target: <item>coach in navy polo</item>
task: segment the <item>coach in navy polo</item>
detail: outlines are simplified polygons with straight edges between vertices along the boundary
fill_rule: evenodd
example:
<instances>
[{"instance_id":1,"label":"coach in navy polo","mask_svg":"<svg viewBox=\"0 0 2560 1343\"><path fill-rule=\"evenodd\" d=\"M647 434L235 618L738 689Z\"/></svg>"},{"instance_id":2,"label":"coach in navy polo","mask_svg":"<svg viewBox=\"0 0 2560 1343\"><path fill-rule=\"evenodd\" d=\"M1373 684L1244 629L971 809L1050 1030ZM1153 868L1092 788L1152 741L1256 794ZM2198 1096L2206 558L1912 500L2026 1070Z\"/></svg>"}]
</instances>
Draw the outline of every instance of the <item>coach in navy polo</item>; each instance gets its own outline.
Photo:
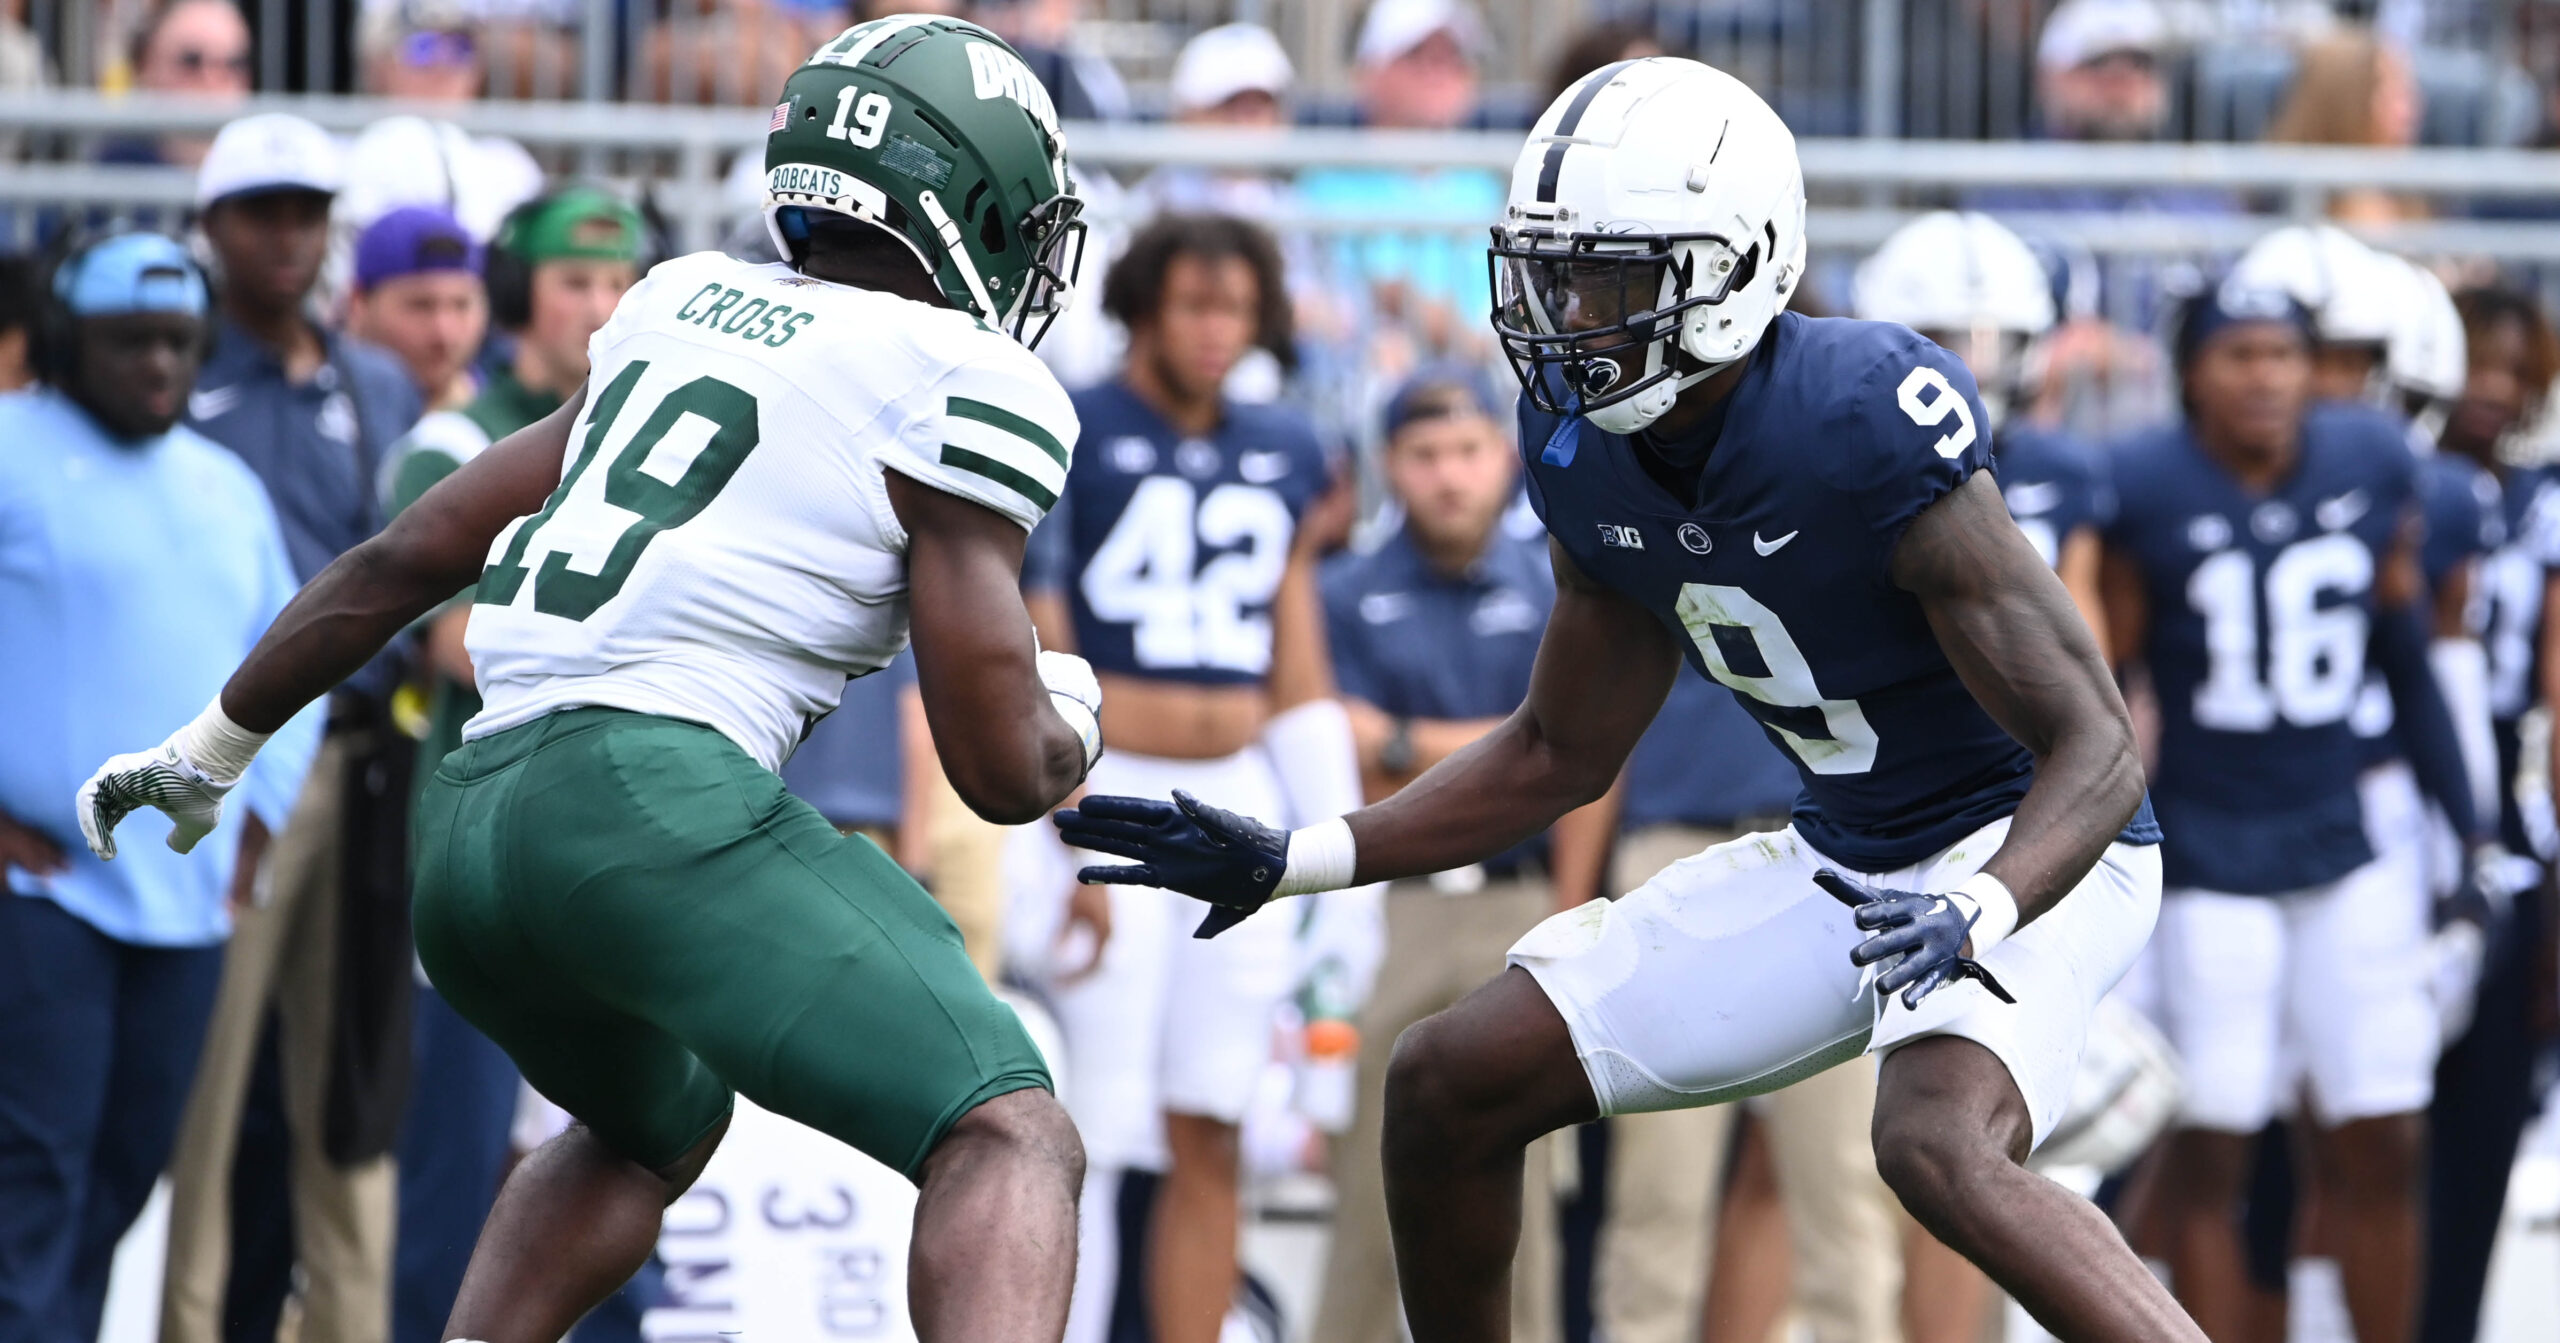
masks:
<instances>
[{"instance_id":1,"label":"coach in navy polo","mask_svg":"<svg viewBox=\"0 0 2560 1343\"><path fill-rule=\"evenodd\" d=\"M1403 518L1373 549L1336 559L1323 574L1322 588L1337 682L1352 719L1367 795L1374 802L1496 725L1522 702L1555 591L1544 540L1505 535L1501 517L1516 495L1518 455L1507 420L1472 373L1425 373L1401 389L1388 405L1383 466ZM1393 1343L1399 1318L1379 1164L1379 1113L1389 1049L1403 1028L1448 1006L1500 968L1510 944L1556 908L1597 897L1609 822L1597 806L1568 816L1550 833L1488 863L1389 887L1385 962L1358 1024L1361 1042L1356 1115L1351 1132L1334 1145L1334 1180L1341 1199L1316 1333L1331 1343ZM1560 1334L1551 1200L1535 1159L1515 1283L1513 1337L1521 1343L1552 1343Z\"/></svg>"}]
</instances>

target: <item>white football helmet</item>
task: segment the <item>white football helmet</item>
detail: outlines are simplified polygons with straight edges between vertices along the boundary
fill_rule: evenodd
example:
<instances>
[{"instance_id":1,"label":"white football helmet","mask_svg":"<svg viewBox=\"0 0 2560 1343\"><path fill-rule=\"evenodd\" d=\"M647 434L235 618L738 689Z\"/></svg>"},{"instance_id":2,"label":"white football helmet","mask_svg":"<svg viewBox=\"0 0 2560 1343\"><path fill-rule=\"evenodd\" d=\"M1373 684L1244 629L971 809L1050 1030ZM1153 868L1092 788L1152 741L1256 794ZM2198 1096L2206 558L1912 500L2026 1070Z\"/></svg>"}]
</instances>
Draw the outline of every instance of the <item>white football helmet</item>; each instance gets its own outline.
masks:
<instances>
[{"instance_id":1,"label":"white football helmet","mask_svg":"<svg viewBox=\"0 0 2560 1343\"><path fill-rule=\"evenodd\" d=\"M1971 369L1995 421L2003 417L2007 404L2027 377L2028 347L2052 327L2056 319L2050 276L2039 258L2018 236L1987 214L1940 211L1925 214L1898 230L1857 268L1852 285L1853 310L1859 318L1900 323L1924 334L1955 352Z\"/></svg>"},{"instance_id":2,"label":"white football helmet","mask_svg":"<svg viewBox=\"0 0 2560 1343\"><path fill-rule=\"evenodd\" d=\"M2462 319L2445 285L2432 271L2398 257L2385 257L2404 273L2404 298L2395 308L2395 318L2386 347L2386 369L2391 386L2401 393L2414 413L2460 398L2468 377L2467 340Z\"/></svg>"},{"instance_id":3,"label":"white football helmet","mask_svg":"<svg viewBox=\"0 0 2560 1343\"><path fill-rule=\"evenodd\" d=\"M1552 414L1579 414L1609 433L1634 433L1669 411L1682 390L1744 357L1758 342L1802 276L1806 248L1802 178L1792 134L1767 104L1737 79L1696 61L1652 56L1608 65L1572 85L1540 116L1515 167L1506 211L1491 247L1497 335L1532 405ZM1672 348L1694 361L1685 370Z\"/></svg>"},{"instance_id":4,"label":"white football helmet","mask_svg":"<svg viewBox=\"0 0 2560 1343\"><path fill-rule=\"evenodd\" d=\"M2388 258L2333 225L2315 224L2285 227L2259 238L2238 260L2229 278L2246 286L2280 290L2295 299L2312 315L2315 335L2323 344L2384 346L2388 342L2395 320L2394 307L2405 291Z\"/></svg>"}]
</instances>

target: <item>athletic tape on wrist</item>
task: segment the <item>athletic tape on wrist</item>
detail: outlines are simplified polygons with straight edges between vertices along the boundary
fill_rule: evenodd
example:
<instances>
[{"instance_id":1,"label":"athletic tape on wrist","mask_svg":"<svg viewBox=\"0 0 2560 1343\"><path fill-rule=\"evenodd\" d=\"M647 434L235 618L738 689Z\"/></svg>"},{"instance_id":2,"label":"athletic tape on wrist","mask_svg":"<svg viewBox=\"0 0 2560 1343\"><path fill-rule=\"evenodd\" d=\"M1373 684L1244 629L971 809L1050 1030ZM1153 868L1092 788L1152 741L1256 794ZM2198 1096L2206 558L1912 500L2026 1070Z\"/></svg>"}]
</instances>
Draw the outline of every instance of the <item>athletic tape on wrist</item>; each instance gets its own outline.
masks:
<instances>
[{"instance_id":1,"label":"athletic tape on wrist","mask_svg":"<svg viewBox=\"0 0 2560 1343\"><path fill-rule=\"evenodd\" d=\"M1290 836L1286 868L1274 895L1287 896L1335 890L1350 886L1357 866L1354 840L1345 819L1338 817L1293 831Z\"/></svg>"},{"instance_id":2,"label":"athletic tape on wrist","mask_svg":"<svg viewBox=\"0 0 2560 1343\"><path fill-rule=\"evenodd\" d=\"M218 695L195 720L174 734L169 742L180 757L218 787L234 786L272 734L251 732L234 723L223 710Z\"/></svg>"},{"instance_id":3,"label":"athletic tape on wrist","mask_svg":"<svg viewBox=\"0 0 2560 1343\"><path fill-rule=\"evenodd\" d=\"M1979 958L2012 933L2019 922L2020 913L2015 898L2002 881L1986 872L1977 872L1947 894L1968 913L1976 915L1971 934L1974 958Z\"/></svg>"}]
</instances>

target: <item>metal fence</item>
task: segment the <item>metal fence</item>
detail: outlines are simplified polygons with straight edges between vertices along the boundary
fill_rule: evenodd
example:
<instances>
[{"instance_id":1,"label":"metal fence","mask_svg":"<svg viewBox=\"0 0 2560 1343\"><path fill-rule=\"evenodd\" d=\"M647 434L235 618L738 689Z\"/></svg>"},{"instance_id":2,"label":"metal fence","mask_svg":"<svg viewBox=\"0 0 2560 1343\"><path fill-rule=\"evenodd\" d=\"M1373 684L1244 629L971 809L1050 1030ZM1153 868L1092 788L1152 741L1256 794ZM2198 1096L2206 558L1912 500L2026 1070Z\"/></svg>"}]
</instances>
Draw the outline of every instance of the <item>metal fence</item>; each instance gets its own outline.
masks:
<instances>
[{"instance_id":1,"label":"metal fence","mask_svg":"<svg viewBox=\"0 0 2560 1343\"><path fill-rule=\"evenodd\" d=\"M2019 138L2036 126L2035 42L2057 0L1480 0L1487 26L1485 125L1522 125L1548 95L1556 59L1572 36L1592 23L1613 22L1733 71L1767 95L1803 134L1968 139ZM753 105L849 15L838 0L236 0L253 34L246 72L255 88L271 92L380 92L377 62L400 14L473 33L489 98ZM2327 11L2367 17L2411 50L2424 97L2423 140L2433 144L2512 144L2542 128L2535 78L2560 79L2560 0L2161 0L2179 35L2167 67L2173 137L2254 139L2272 115L2292 74L2291 43ZM1006 2L975 7L1020 40L1083 53L1106 67L1139 116L1162 109L1161 83L1183 39L1209 25L1242 17L1273 26L1300 65L1302 119L1336 123L1353 117L1350 54L1366 0L1086 0L1080 5ZM18 0L24 18L0 25L0 82L26 88L41 65L54 85L122 90L135 80L138 34L169 0Z\"/></svg>"}]
</instances>

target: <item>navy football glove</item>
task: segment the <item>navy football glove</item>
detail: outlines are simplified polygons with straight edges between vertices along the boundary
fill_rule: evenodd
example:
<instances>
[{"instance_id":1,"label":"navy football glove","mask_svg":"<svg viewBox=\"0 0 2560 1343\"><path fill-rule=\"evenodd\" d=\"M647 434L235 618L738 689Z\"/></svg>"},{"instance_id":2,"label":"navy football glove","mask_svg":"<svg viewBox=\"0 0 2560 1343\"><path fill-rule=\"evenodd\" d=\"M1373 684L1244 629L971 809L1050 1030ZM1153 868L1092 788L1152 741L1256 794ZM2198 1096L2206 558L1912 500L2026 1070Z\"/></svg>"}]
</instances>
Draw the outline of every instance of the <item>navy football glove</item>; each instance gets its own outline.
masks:
<instances>
[{"instance_id":1,"label":"navy football glove","mask_svg":"<svg viewBox=\"0 0 2560 1343\"><path fill-rule=\"evenodd\" d=\"M1175 790L1172 804L1153 799L1100 795L1087 796L1078 807L1057 812L1052 818L1066 844L1135 861L1131 866L1084 866L1078 877L1084 883L1152 886L1177 891L1215 906L1194 933L1195 938L1210 938L1236 925L1272 898L1287 868L1288 834L1253 819L1202 803L1185 791Z\"/></svg>"},{"instance_id":2,"label":"navy football glove","mask_svg":"<svg viewBox=\"0 0 2560 1343\"><path fill-rule=\"evenodd\" d=\"M2002 1002L2014 1003L2014 999L1981 964L1960 954L1975 920L1946 896L1869 887L1827 867L1814 874L1815 883L1852 911L1857 926L1873 933L1850 952L1852 962L1862 968L1899 955L1901 959L1880 975L1875 986L1881 995L1902 992L1904 1006L1914 1008L1929 994L1961 978L1977 979Z\"/></svg>"}]
</instances>

